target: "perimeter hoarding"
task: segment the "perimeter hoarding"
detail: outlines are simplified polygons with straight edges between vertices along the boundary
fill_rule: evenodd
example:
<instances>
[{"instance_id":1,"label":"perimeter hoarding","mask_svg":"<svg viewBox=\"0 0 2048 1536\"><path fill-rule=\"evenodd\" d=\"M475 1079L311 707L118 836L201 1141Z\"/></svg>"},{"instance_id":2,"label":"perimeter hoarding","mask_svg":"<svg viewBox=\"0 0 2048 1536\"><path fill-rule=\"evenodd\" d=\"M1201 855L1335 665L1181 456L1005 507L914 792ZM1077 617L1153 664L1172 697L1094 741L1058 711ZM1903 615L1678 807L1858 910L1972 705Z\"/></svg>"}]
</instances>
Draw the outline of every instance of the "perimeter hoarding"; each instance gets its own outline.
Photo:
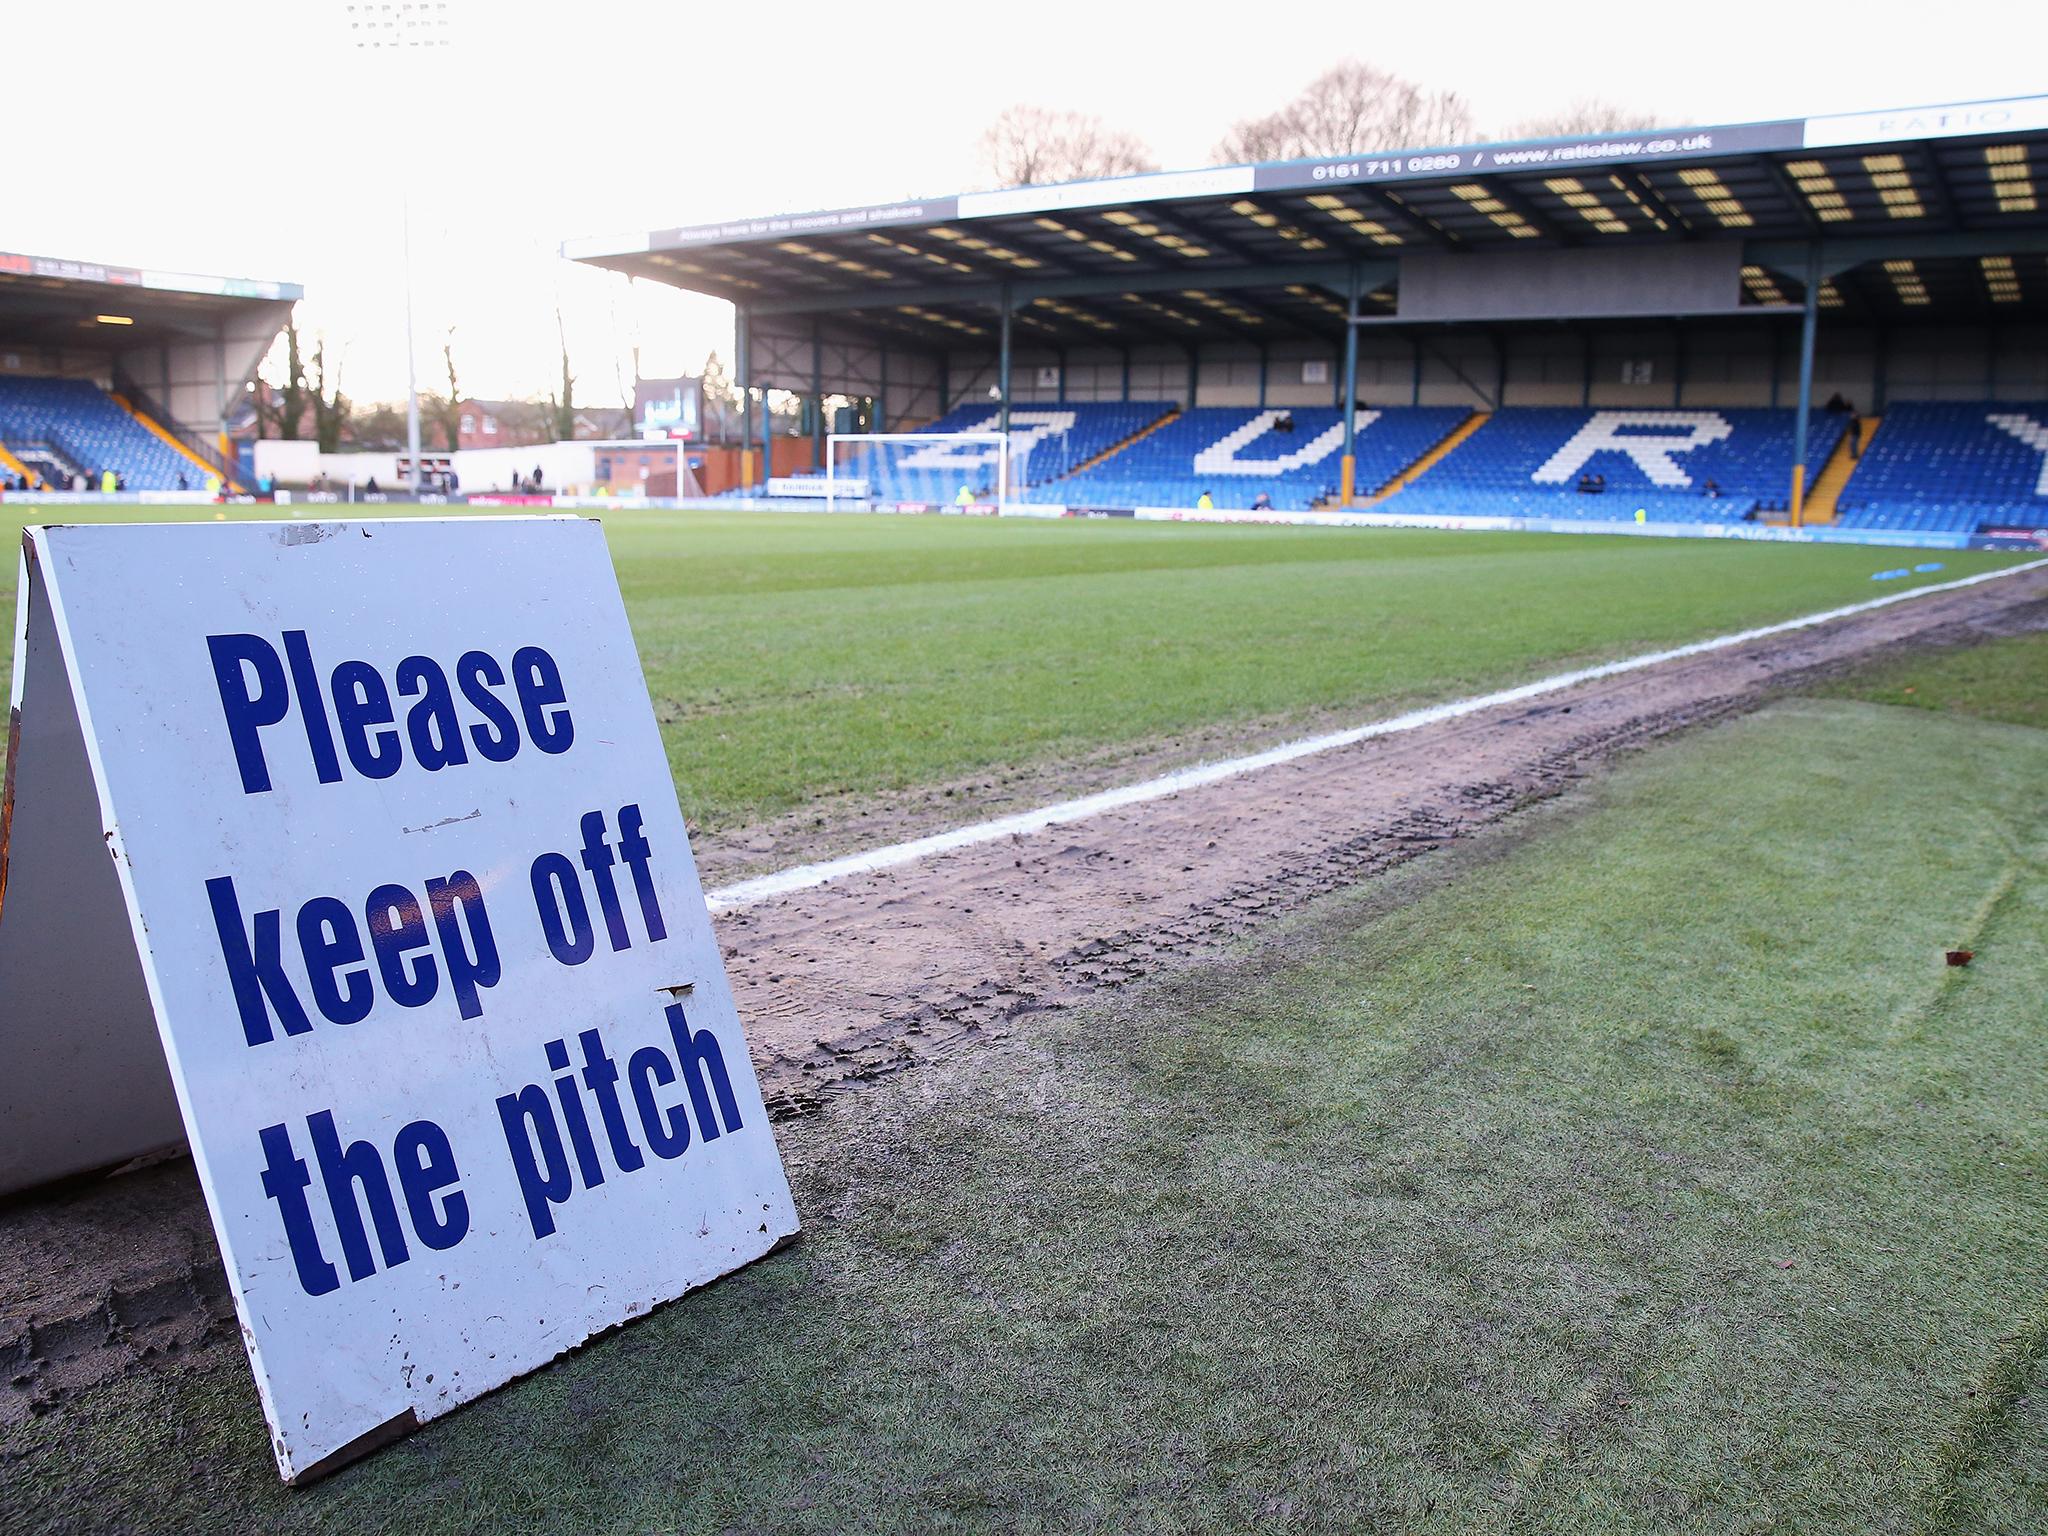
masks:
<instances>
[{"instance_id":1,"label":"perimeter hoarding","mask_svg":"<svg viewBox=\"0 0 2048 1536\"><path fill-rule=\"evenodd\" d=\"M584 519L534 518L31 528L23 561L0 920L0 1177L17 1185L55 1156L82 1167L128 1155L182 1120L219 1240L282 1475L312 1476L770 1250L797 1231L795 1213L724 972L600 526ZM177 1115L145 1113L168 1067Z\"/></svg>"}]
</instances>

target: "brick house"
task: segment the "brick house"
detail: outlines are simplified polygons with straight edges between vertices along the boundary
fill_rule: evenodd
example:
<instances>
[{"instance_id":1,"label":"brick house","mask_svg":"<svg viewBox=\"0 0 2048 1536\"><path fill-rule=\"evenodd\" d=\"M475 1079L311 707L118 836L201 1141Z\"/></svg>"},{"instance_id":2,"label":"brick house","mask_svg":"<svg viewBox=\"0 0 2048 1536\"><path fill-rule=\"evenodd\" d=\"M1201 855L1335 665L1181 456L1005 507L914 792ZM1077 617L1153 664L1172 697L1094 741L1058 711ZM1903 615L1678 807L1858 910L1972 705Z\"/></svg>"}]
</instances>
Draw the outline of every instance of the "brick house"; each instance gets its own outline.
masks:
<instances>
[{"instance_id":1,"label":"brick house","mask_svg":"<svg viewBox=\"0 0 2048 1536\"><path fill-rule=\"evenodd\" d=\"M545 405L521 401L465 399L460 402L458 448L473 449L530 446L551 440L542 423Z\"/></svg>"}]
</instances>

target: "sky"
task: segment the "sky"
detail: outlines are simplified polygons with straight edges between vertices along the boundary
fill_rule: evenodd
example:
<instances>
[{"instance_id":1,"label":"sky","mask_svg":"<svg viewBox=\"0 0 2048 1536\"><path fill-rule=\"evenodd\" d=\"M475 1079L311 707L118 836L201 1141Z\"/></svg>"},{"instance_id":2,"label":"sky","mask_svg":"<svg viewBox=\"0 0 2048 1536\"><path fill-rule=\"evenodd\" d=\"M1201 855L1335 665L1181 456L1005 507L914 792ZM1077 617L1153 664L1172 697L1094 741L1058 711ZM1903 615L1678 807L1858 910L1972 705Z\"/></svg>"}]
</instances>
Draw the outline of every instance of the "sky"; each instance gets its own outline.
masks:
<instances>
[{"instance_id":1,"label":"sky","mask_svg":"<svg viewBox=\"0 0 2048 1536\"><path fill-rule=\"evenodd\" d=\"M731 355L730 307L560 260L562 239L952 192L977 182L976 137L998 110L1015 102L1092 112L1139 135L1166 168L1203 164L1231 121L1275 109L1329 63L1354 56L1468 98L1484 133L1595 95L1680 127L2032 94L2048 87L2048 11L2025 0L1953 0L1939 8L1884 0L1829 7L1753 3L1505 4L1492 0L1387 8L1293 0L1285 6L911 3L593 5L584 0L448 0L447 47L406 63L350 45L349 0L24 0L10 9L0 120L15 172L0 223L0 250L303 284L302 332L324 335L355 400L402 398L406 373L401 186L413 179L412 290L421 389L444 386L443 342L452 346L465 396L544 396L559 380L558 304L582 404L617 404L635 366L649 377L694 371L712 349Z\"/></svg>"}]
</instances>

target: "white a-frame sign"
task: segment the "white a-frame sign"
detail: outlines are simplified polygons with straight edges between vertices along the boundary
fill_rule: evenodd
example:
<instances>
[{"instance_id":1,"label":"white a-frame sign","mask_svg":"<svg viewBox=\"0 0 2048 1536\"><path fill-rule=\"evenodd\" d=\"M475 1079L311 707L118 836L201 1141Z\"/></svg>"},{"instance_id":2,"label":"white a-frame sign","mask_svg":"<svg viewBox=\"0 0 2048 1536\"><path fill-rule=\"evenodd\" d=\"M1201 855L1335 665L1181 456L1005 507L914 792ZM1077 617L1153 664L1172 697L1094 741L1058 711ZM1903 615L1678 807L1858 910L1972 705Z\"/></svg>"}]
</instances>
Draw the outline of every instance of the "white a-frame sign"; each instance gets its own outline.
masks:
<instances>
[{"instance_id":1,"label":"white a-frame sign","mask_svg":"<svg viewBox=\"0 0 2048 1536\"><path fill-rule=\"evenodd\" d=\"M549 518L35 527L24 536L0 873L0 1192L21 1189L188 1139L217 1234L282 1475L316 1474L774 1248L797 1231L795 1212L731 997L601 528L587 519Z\"/></svg>"}]
</instances>

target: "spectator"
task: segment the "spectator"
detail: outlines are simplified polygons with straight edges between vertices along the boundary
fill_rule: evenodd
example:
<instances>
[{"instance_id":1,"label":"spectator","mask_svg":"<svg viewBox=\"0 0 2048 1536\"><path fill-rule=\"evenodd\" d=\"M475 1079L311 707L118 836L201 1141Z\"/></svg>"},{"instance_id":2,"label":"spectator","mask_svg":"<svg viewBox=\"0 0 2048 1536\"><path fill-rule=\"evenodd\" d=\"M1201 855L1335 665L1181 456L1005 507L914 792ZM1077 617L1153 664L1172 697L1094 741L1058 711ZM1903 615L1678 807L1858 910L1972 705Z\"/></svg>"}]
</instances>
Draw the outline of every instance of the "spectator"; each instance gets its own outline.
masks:
<instances>
[{"instance_id":1,"label":"spectator","mask_svg":"<svg viewBox=\"0 0 2048 1536\"><path fill-rule=\"evenodd\" d=\"M1215 505L1211 493L1206 489L1201 492L1195 508L1200 511L1206 511L1213 510Z\"/></svg>"},{"instance_id":2,"label":"spectator","mask_svg":"<svg viewBox=\"0 0 2048 1536\"><path fill-rule=\"evenodd\" d=\"M1255 495L1251 503L1251 511L1269 511L1273 507L1268 493L1261 491Z\"/></svg>"},{"instance_id":3,"label":"spectator","mask_svg":"<svg viewBox=\"0 0 2048 1536\"><path fill-rule=\"evenodd\" d=\"M541 491L544 483L542 466L536 464L532 476L531 482L533 490L537 493Z\"/></svg>"},{"instance_id":4,"label":"spectator","mask_svg":"<svg viewBox=\"0 0 2048 1536\"><path fill-rule=\"evenodd\" d=\"M366 496L374 497L381 494L377 479L373 473L368 477L364 487Z\"/></svg>"},{"instance_id":5,"label":"spectator","mask_svg":"<svg viewBox=\"0 0 2048 1536\"><path fill-rule=\"evenodd\" d=\"M1709 478L1703 484L1703 492L1709 499L1719 499L1723 493L1716 480Z\"/></svg>"}]
</instances>

